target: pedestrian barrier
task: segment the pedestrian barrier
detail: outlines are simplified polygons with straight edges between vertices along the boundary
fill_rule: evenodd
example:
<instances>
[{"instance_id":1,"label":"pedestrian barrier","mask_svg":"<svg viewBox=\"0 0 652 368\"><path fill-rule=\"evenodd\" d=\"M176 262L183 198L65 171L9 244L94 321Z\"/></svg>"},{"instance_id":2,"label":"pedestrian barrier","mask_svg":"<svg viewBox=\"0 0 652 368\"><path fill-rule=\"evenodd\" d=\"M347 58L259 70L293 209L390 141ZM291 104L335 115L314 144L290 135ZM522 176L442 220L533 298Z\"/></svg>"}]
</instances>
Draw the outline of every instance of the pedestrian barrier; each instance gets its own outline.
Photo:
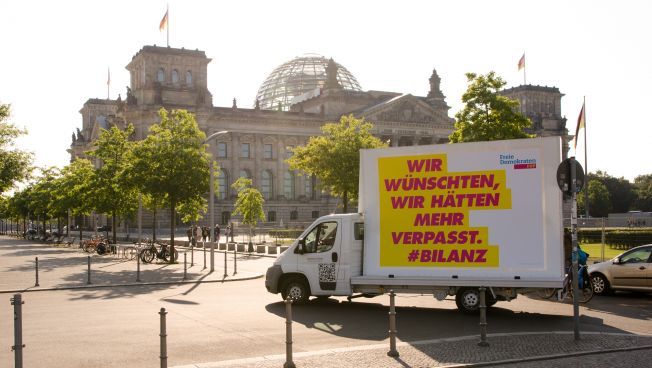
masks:
<instances>
[{"instance_id":1,"label":"pedestrian barrier","mask_svg":"<svg viewBox=\"0 0 652 368\"><path fill-rule=\"evenodd\" d=\"M14 308L14 344L11 348L14 352L15 368L23 368L23 348L26 346L23 344L22 333L22 305L24 304L21 294L14 294L14 297L9 300L11 304Z\"/></svg>"}]
</instances>

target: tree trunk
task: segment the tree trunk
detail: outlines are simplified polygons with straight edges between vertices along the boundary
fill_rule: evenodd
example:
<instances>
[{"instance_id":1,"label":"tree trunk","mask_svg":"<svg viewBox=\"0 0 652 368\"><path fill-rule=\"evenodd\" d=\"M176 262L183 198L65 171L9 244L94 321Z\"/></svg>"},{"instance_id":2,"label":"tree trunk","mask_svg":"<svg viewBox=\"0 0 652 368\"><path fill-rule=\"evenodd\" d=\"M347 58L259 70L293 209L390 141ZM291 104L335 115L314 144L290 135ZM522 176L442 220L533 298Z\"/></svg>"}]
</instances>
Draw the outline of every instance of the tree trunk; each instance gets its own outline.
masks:
<instances>
[{"instance_id":1,"label":"tree trunk","mask_svg":"<svg viewBox=\"0 0 652 368\"><path fill-rule=\"evenodd\" d=\"M153 240L155 243L156 239L156 215L157 211L156 208L154 208L153 213Z\"/></svg>"},{"instance_id":2,"label":"tree trunk","mask_svg":"<svg viewBox=\"0 0 652 368\"><path fill-rule=\"evenodd\" d=\"M171 235L170 244L170 263L174 263L174 254L175 248L174 244L175 232L175 210L176 204L174 200L171 200L170 214L171 220L171 226L170 237Z\"/></svg>"},{"instance_id":3,"label":"tree trunk","mask_svg":"<svg viewBox=\"0 0 652 368\"><path fill-rule=\"evenodd\" d=\"M116 215L115 211L112 211L112 240L114 244L118 244L116 242Z\"/></svg>"}]
</instances>

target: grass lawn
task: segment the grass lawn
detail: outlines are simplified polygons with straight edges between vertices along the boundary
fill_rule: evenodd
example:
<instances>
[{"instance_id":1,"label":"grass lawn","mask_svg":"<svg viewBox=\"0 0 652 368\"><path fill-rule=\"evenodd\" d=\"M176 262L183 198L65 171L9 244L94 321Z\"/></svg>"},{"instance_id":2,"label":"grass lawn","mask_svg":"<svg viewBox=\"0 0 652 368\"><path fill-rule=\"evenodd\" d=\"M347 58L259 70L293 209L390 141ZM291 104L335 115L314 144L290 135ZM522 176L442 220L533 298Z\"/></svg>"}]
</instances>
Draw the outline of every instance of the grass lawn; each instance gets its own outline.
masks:
<instances>
[{"instance_id":1,"label":"grass lawn","mask_svg":"<svg viewBox=\"0 0 652 368\"><path fill-rule=\"evenodd\" d=\"M585 252L589 253L589 264L591 264L595 261L601 261L601 251L602 243L583 243L579 245ZM607 245L605 243L604 250L605 255L603 260L608 260L624 252L625 250L612 249Z\"/></svg>"}]
</instances>

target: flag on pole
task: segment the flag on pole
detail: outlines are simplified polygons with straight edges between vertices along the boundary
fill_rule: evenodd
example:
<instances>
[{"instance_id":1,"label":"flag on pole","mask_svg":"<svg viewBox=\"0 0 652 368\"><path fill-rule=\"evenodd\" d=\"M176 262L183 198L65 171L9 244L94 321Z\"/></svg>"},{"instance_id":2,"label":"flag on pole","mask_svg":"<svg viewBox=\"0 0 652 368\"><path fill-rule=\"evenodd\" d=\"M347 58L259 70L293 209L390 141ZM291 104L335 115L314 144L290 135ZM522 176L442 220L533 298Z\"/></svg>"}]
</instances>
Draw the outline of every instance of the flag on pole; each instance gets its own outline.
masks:
<instances>
[{"instance_id":1,"label":"flag on pole","mask_svg":"<svg viewBox=\"0 0 652 368\"><path fill-rule=\"evenodd\" d=\"M160 23L159 30L162 31L167 27L168 19L168 10L166 10L166 12L164 16L161 20Z\"/></svg>"},{"instance_id":2,"label":"flag on pole","mask_svg":"<svg viewBox=\"0 0 652 368\"><path fill-rule=\"evenodd\" d=\"M577 144L579 131L581 128L585 128L585 104L584 102L578 118L576 130L574 140L574 148L576 148Z\"/></svg>"},{"instance_id":3,"label":"flag on pole","mask_svg":"<svg viewBox=\"0 0 652 368\"><path fill-rule=\"evenodd\" d=\"M524 68L525 68L525 54L523 54L518 63L518 69L519 71Z\"/></svg>"}]
</instances>

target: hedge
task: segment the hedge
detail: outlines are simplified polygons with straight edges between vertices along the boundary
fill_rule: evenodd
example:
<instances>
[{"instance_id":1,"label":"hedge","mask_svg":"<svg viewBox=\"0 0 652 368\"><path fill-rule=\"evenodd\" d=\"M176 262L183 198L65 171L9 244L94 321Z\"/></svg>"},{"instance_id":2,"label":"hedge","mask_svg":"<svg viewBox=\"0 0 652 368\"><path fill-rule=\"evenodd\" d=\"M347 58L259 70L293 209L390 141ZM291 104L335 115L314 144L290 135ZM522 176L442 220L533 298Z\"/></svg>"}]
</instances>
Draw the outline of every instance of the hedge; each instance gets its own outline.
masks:
<instances>
[{"instance_id":1,"label":"hedge","mask_svg":"<svg viewBox=\"0 0 652 368\"><path fill-rule=\"evenodd\" d=\"M652 244L652 228L639 228L635 229L629 228L614 228L610 229L605 229L605 244L609 245L611 248L620 249L629 249L641 245L648 244ZM590 228L585 229L578 229L578 241L581 243L597 243L601 242L602 236L602 229Z\"/></svg>"},{"instance_id":2,"label":"hedge","mask_svg":"<svg viewBox=\"0 0 652 368\"><path fill-rule=\"evenodd\" d=\"M299 237L303 232L305 230L301 229L280 229L276 230L269 230L268 235L274 238L284 238L295 239Z\"/></svg>"}]
</instances>

